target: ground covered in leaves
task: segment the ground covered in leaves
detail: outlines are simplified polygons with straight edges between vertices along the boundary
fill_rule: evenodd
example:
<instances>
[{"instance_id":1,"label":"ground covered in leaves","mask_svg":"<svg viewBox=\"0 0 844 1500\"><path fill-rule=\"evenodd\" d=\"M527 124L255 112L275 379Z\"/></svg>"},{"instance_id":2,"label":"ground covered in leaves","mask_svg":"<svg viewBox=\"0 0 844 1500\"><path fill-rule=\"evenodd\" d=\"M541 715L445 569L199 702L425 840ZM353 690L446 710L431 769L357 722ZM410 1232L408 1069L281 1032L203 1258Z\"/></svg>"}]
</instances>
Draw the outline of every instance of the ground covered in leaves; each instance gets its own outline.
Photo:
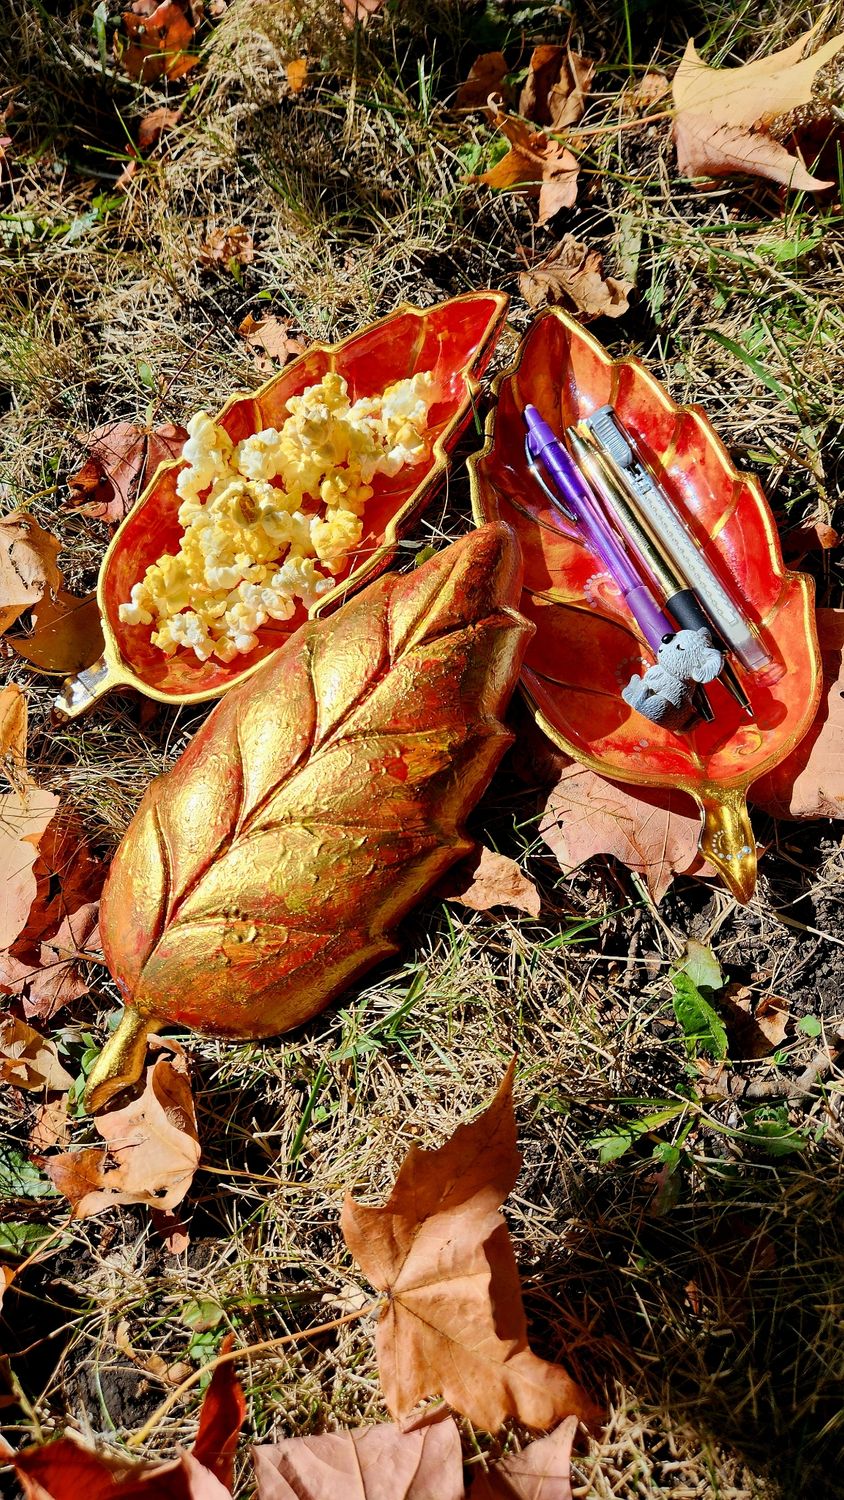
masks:
<instances>
[{"instance_id":1,"label":"ground covered in leaves","mask_svg":"<svg viewBox=\"0 0 844 1500\"><path fill-rule=\"evenodd\" d=\"M656 907L644 883L613 858L564 873L539 835L541 779L525 732L472 819L475 832L521 865L541 893L539 916L471 911L435 895L405 923L401 960L381 968L333 1009L281 1042L219 1044L184 1035L203 1157L182 1211L189 1244L152 1225L146 1207L126 1206L68 1225L67 1205L30 1155L38 1095L7 1087L0 1108L0 1262L40 1252L6 1292L0 1326L0 1415L13 1448L71 1429L119 1448L231 1334L244 1346L344 1318L372 1297L339 1232L343 1195L382 1202L411 1144L436 1145L491 1099L514 1052L521 1173L507 1204L533 1349L563 1363L610 1414L573 1457L576 1496L835 1496L842 1457L841 1067L834 1060L844 1018L841 826L825 819L791 824L753 814L764 853L756 896L743 910L717 885L680 876ZM706 63L742 62L795 42L811 19L795 7L764 6L749 26L727 5L530 6L465 4L375 6L368 25L345 25L341 1L210 0L195 38L200 62L177 77L114 57L121 7L7 0L0 23L0 497L4 513L22 506L59 538L65 585L79 596L92 588L111 527L96 476L68 491L91 453L85 436L120 420L160 429L261 380L302 343L343 337L406 299L423 305L478 286L514 295L497 362L505 363L574 239L613 282L595 331L615 353L636 352L680 400L703 404L739 465L759 473L791 555L814 574L823 606L842 608L840 552L828 546L839 485L844 357L841 190L785 194L770 180L731 177L705 192L679 174L669 118L646 121L618 100L649 76L674 73L690 35ZM176 760L207 710L166 708L130 695L108 697L85 719L59 726L49 716L56 685L13 654L3 670L29 697L29 772L72 816L91 895L149 780ZM492 118L456 97L478 57L500 51L510 72L494 82L517 97L534 43L568 41L596 65L582 122L575 197L558 160L550 204L476 180L496 171L506 151ZM247 1412L235 1493L252 1494L248 1445L385 1419L369 1318L243 1362ZM67 1075L83 1083L119 1000L103 968L92 962L48 1027ZM716 957L727 1050L684 1031L671 971L691 940ZM402 565L467 529L469 489L462 458L480 444L470 429L446 487L402 545ZM146 1434L143 1456L168 1458L195 1438L198 1384ZM520 1434L489 1438L462 1421L463 1456L472 1467L499 1456ZM827 146L818 176L842 183L840 148ZM841 105L834 58L823 87ZM73 1143L99 1140L83 1121Z\"/></svg>"}]
</instances>

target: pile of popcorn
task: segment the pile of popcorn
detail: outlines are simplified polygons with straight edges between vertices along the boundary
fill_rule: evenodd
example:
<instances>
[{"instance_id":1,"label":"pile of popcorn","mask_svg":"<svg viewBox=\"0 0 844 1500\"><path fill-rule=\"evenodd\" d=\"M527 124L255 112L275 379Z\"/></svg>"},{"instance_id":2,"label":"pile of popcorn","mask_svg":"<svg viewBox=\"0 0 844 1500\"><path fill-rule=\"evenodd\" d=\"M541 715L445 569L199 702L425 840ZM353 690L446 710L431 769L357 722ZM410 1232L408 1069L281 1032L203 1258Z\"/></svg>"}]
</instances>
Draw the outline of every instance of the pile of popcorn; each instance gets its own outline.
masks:
<instances>
[{"instance_id":1,"label":"pile of popcorn","mask_svg":"<svg viewBox=\"0 0 844 1500\"><path fill-rule=\"evenodd\" d=\"M119 606L120 620L131 625L154 625L150 640L169 656L189 647L202 662L214 656L226 663L256 647L258 630L266 621L290 619L299 599L307 608L329 589L363 535L362 515L376 474L395 475L403 466L417 464L426 454L424 431L436 390L432 372L423 372L388 386L382 394L350 402L346 380L334 372L287 401L288 415L280 429L268 428L235 445L204 411L192 418L182 456L188 463L178 474L179 522L184 530L177 553L164 553L132 588L130 599Z\"/></svg>"}]
</instances>

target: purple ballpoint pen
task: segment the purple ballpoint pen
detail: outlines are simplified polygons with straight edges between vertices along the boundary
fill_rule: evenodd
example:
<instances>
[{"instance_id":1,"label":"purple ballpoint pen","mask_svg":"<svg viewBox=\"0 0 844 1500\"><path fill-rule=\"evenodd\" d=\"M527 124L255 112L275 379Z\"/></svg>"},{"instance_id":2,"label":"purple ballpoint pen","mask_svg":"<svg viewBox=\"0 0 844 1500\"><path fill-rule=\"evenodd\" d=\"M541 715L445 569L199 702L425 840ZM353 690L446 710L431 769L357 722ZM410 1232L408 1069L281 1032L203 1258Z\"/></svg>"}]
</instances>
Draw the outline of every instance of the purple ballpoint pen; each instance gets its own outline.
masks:
<instances>
[{"instance_id":1,"label":"purple ballpoint pen","mask_svg":"<svg viewBox=\"0 0 844 1500\"><path fill-rule=\"evenodd\" d=\"M584 479L559 439L534 406L526 405L523 416L528 429L528 451L536 459L541 459L559 489L564 505L547 489L548 495L574 522L587 546L604 564L620 591L648 644L656 654L664 636L674 634L677 627L663 611L605 520Z\"/></svg>"}]
</instances>

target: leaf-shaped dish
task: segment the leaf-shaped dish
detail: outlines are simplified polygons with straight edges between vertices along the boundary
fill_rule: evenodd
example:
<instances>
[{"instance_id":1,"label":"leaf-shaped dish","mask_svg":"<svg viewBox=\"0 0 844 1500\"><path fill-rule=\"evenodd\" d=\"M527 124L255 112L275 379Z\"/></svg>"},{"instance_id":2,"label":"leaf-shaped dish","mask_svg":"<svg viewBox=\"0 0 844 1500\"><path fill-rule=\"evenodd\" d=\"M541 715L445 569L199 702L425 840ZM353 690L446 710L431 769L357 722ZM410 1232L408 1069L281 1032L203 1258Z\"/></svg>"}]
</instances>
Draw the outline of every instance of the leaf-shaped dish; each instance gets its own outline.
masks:
<instances>
[{"instance_id":1,"label":"leaf-shaped dish","mask_svg":"<svg viewBox=\"0 0 844 1500\"><path fill-rule=\"evenodd\" d=\"M429 452L423 463L402 469L394 478L378 475L365 511L363 539L336 584L310 611L313 616L329 613L349 593L388 565L404 528L431 497L448 466L450 452L469 418L479 380L494 350L508 306L507 294L485 291L462 295L424 310L406 305L337 345L315 344L253 394L233 394L216 418L235 443L258 431L283 424L287 400L334 370L346 377L352 399L382 391L387 384L421 371L434 370L438 380L438 399L429 412ZM75 717L113 687L130 686L161 702L195 703L218 697L249 675L302 624L308 613L301 604L288 622L269 621L258 630L259 643L251 653L228 664L213 659L203 663L187 650L168 658L150 643L150 627L121 624L117 611L147 567L165 551L176 549L180 535L176 481L183 461L162 464L113 537L101 567L97 592L105 639L104 655L83 673L68 679L56 706L65 717Z\"/></svg>"},{"instance_id":2,"label":"leaf-shaped dish","mask_svg":"<svg viewBox=\"0 0 844 1500\"><path fill-rule=\"evenodd\" d=\"M487 422L487 445L469 461L476 521L503 519L519 533L526 574L521 609L538 627L527 653L521 682L533 715L551 739L574 758L611 779L655 787L678 787L691 793L703 810L701 849L740 901L748 901L756 882L756 851L745 799L748 786L790 754L812 723L819 701L821 681L811 579L784 569L775 523L756 479L738 472L701 408L677 405L635 357L613 360L599 342L563 311L552 309L531 326L512 366L497 379L498 402ZM719 683L711 686L715 721L682 735L649 723L624 703L620 687L652 660L613 581L587 549L561 533L554 510L526 469L522 411L532 402L557 432L610 402L638 440L693 530L739 585L749 618L758 626L776 664L767 674L741 674L754 714L749 719Z\"/></svg>"},{"instance_id":3,"label":"leaf-shaped dish","mask_svg":"<svg viewBox=\"0 0 844 1500\"><path fill-rule=\"evenodd\" d=\"M522 588L518 546L510 528L498 524L474 531L409 574L388 574L351 599L329 620L310 620L247 682L232 690L210 714L175 767L150 785L112 863L101 906L100 929L105 958L127 1001L123 1019L91 1072L87 1096L95 1108L140 1072L148 1032L175 1023L220 1036L260 1037L288 1030L317 1012L361 972L398 949L391 930L428 888L473 846L461 826L514 737L500 720L519 675L526 640L533 630L514 608Z\"/></svg>"}]
</instances>

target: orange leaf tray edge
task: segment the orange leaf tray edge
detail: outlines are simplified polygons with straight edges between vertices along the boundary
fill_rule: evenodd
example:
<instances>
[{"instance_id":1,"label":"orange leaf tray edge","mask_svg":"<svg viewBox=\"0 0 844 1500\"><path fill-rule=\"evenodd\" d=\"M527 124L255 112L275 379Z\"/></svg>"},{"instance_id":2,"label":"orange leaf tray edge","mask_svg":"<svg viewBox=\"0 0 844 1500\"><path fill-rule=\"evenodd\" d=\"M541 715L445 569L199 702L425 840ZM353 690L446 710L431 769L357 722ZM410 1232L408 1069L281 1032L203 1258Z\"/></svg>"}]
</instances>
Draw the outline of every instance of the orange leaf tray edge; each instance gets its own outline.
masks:
<instances>
[{"instance_id":1,"label":"orange leaf tray edge","mask_svg":"<svg viewBox=\"0 0 844 1500\"><path fill-rule=\"evenodd\" d=\"M235 441L282 420L287 399L334 369L347 376L354 397L431 366L448 375L448 399L433 409L435 436L421 477L407 489L407 481L421 466L405 470L368 504L363 541L355 556L363 559L307 612L300 606L290 621L262 626L248 665L199 662L184 651L169 659L149 643L149 627L126 627L119 623L117 608L148 564L178 540L176 478L184 463L181 458L160 465L113 536L100 567L97 596L105 640L103 656L88 669L67 680L54 708L61 718L74 718L87 711L98 698L115 688L130 687L159 702L193 704L217 698L252 675L307 618L330 614L346 597L388 567L404 529L429 500L449 466L451 450L471 416L480 381L495 348L510 302L507 293L484 290L463 294L424 309L407 302L337 344L316 342L253 392L234 392L214 418Z\"/></svg>"},{"instance_id":2,"label":"orange leaf tray edge","mask_svg":"<svg viewBox=\"0 0 844 1500\"><path fill-rule=\"evenodd\" d=\"M646 786L680 788L698 801L702 811L701 850L740 902L748 902L755 888L757 855L746 803L748 787L792 752L815 719L822 686L812 578L784 567L776 525L757 478L738 471L701 407L676 403L634 355L616 359L572 317L556 307L538 317L524 337L513 363L497 376L492 388L497 399L486 422L484 447L468 459L475 522L503 519L519 534L526 568L520 611L537 624L519 683L530 712L549 739L574 759L609 779ZM682 511L738 580L751 617L761 629L777 663L774 673L742 676L755 713L749 720L719 685L712 695L717 719L682 736L648 723L624 704L619 692L629 676L651 660L618 591L591 552L561 533L552 508L526 470L522 411L532 401L558 432L610 401L645 448Z\"/></svg>"}]
</instances>

